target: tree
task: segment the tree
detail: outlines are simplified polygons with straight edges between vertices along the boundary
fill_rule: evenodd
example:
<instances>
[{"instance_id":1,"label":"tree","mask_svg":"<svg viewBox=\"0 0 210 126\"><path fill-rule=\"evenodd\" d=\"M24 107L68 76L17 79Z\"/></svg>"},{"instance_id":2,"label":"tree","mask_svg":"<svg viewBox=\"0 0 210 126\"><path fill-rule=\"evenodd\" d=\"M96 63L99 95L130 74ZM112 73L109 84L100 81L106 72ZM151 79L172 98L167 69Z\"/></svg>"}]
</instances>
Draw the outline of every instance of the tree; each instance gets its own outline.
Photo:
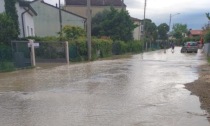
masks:
<instances>
[{"instance_id":1,"label":"tree","mask_svg":"<svg viewBox=\"0 0 210 126\"><path fill-rule=\"evenodd\" d=\"M157 37L157 25L156 27L155 23L151 22L153 21L149 19L145 19L145 37L151 40L155 40Z\"/></svg>"},{"instance_id":2,"label":"tree","mask_svg":"<svg viewBox=\"0 0 210 126\"><path fill-rule=\"evenodd\" d=\"M80 37L84 37L85 36L85 32L84 29L80 28L81 27L67 25L63 27L63 31L65 35L66 38L69 39L76 39Z\"/></svg>"},{"instance_id":3,"label":"tree","mask_svg":"<svg viewBox=\"0 0 210 126\"><path fill-rule=\"evenodd\" d=\"M115 40L119 40L126 41L133 40L133 30L137 27L131 19L130 15L129 15L128 11L127 11L123 9L120 11L118 11L112 7L111 6L110 10L104 10L103 12L96 14L96 15L92 20L92 35L97 36L108 36L112 39Z\"/></svg>"},{"instance_id":4,"label":"tree","mask_svg":"<svg viewBox=\"0 0 210 126\"><path fill-rule=\"evenodd\" d=\"M17 1L18 0L4 0L5 4L5 11L6 13L11 19L14 23L13 27L11 28L15 31L17 31L13 33L15 38L18 38L18 36L20 33L19 25L17 11L15 5Z\"/></svg>"},{"instance_id":5,"label":"tree","mask_svg":"<svg viewBox=\"0 0 210 126\"><path fill-rule=\"evenodd\" d=\"M210 19L210 14L208 13L206 13L206 17L207 17L209 21Z\"/></svg>"},{"instance_id":6,"label":"tree","mask_svg":"<svg viewBox=\"0 0 210 126\"><path fill-rule=\"evenodd\" d=\"M184 36L184 34L187 34L188 30L187 29L187 25L185 24L180 24L178 23L174 25L173 28L172 33L173 37L175 37L177 39L182 39Z\"/></svg>"},{"instance_id":7,"label":"tree","mask_svg":"<svg viewBox=\"0 0 210 126\"><path fill-rule=\"evenodd\" d=\"M5 13L1 13L0 16L0 44L4 44L9 45L10 40L15 39L16 37L16 31L17 33L16 29L14 29L15 26L13 21L12 21L11 17L6 15Z\"/></svg>"},{"instance_id":8,"label":"tree","mask_svg":"<svg viewBox=\"0 0 210 126\"><path fill-rule=\"evenodd\" d=\"M159 25L158 28L158 34L160 39L165 40L168 38L167 32L168 34L169 30L169 26L165 23L163 23Z\"/></svg>"}]
</instances>

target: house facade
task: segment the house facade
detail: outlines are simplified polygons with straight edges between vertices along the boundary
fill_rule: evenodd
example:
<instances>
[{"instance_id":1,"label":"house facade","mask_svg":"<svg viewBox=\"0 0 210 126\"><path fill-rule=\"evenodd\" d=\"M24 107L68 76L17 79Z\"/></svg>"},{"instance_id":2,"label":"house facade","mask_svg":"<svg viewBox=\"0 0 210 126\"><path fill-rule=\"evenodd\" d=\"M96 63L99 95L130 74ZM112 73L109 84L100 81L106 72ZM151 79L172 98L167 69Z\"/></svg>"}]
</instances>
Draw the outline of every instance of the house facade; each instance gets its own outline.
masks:
<instances>
[{"instance_id":1,"label":"house facade","mask_svg":"<svg viewBox=\"0 0 210 126\"><path fill-rule=\"evenodd\" d=\"M91 0L91 11L92 17L96 15L99 12L101 12L106 9L110 9L110 6L112 6L116 9L118 10L125 9L126 9L126 5L125 5L123 0ZM65 0L65 2L64 9L68 11L72 12L79 15L83 17L87 17L87 0Z\"/></svg>"},{"instance_id":2,"label":"house facade","mask_svg":"<svg viewBox=\"0 0 210 126\"><path fill-rule=\"evenodd\" d=\"M4 0L0 0L0 13L4 12L5 10L4 4Z\"/></svg>"},{"instance_id":3,"label":"house facade","mask_svg":"<svg viewBox=\"0 0 210 126\"><path fill-rule=\"evenodd\" d=\"M112 6L116 9L120 11L122 9L126 9L126 5L124 4L124 0L91 0L91 14L93 18L97 13L98 13L103 11L107 9L108 11L110 8L110 6ZM87 17L87 0L65 0L64 7L65 10L72 12L84 17ZM134 40L140 40L142 35L143 30L141 26L141 20L140 20L136 18L130 18L135 22L133 23L138 25L138 27L134 29L133 34Z\"/></svg>"},{"instance_id":4,"label":"house facade","mask_svg":"<svg viewBox=\"0 0 210 126\"><path fill-rule=\"evenodd\" d=\"M19 37L22 38L22 37L35 36L34 20L33 19L37 14L32 7L31 7L29 2L25 1L17 0L16 7L18 18L20 32ZM0 13L1 13L5 12L4 1L5 0L0 0Z\"/></svg>"},{"instance_id":5,"label":"house facade","mask_svg":"<svg viewBox=\"0 0 210 126\"><path fill-rule=\"evenodd\" d=\"M67 25L78 26L84 29L85 29L86 20L87 19L83 17L73 13L67 11L62 9L60 11L59 7L51 5L47 3L46 3L42 0L36 0L32 2L31 1L31 5L37 13L38 14L34 19L35 26L36 32L35 31L36 36L44 37L45 36L58 36L58 33L60 32L60 28L61 24L63 26ZM60 21L60 17L59 10L61 13L61 23Z\"/></svg>"},{"instance_id":6,"label":"house facade","mask_svg":"<svg viewBox=\"0 0 210 126\"><path fill-rule=\"evenodd\" d=\"M135 25L139 25L134 29L133 34L134 41L135 40L140 40L142 37L143 33L142 20L135 18L131 18L133 21Z\"/></svg>"}]
</instances>

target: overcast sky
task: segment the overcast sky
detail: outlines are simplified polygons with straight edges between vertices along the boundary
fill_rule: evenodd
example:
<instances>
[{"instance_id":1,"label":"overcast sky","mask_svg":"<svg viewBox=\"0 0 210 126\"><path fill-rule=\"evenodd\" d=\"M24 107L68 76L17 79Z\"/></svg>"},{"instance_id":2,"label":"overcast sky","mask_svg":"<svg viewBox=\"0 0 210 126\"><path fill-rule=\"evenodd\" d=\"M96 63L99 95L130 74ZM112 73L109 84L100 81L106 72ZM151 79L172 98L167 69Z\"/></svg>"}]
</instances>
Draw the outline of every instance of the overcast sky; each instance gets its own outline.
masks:
<instances>
[{"instance_id":1,"label":"overcast sky","mask_svg":"<svg viewBox=\"0 0 210 126\"><path fill-rule=\"evenodd\" d=\"M165 23L169 24L170 14L172 15L171 28L173 24L178 23L187 24L188 28L195 29L201 29L204 25L208 23L208 19L206 18L205 13L210 13L210 0L147 0L146 13L146 18L148 18L152 20L157 26L161 23ZM124 0L125 4L127 5L127 9L132 17L143 19L144 11L144 4L145 0ZM43 0L46 2L54 5L59 2L57 0ZM64 3L63 0L61 0L61 3ZM177 15L176 16L177 13L181 13Z\"/></svg>"}]
</instances>

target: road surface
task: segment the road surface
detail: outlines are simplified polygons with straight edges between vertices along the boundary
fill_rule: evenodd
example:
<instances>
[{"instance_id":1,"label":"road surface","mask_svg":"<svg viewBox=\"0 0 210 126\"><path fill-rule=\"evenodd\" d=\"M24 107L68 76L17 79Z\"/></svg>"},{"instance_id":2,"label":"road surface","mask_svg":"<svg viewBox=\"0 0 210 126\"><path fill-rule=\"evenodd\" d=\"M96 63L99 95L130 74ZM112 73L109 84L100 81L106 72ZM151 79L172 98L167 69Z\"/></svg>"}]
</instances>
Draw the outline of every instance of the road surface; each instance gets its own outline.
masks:
<instances>
[{"instance_id":1,"label":"road surface","mask_svg":"<svg viewBox=\"0 0 210 126\"><path fill-rule=\"evenodd\" d=\"M180 48L176 46L174 54L168 49L166 53L162 50L135 55L131 58L114 60L108 60L58 66L56 67L40 67L30 70L24 70L0 74L0 126L199 126L210 126L206 117L207 113L200 109L200 103L198 97L191 95L189 91L184 88L184 84L196 80L198 77L197 67L205 63L205 57L201 52L186 54L180 53Z\"/></svg>"}]
</instances>

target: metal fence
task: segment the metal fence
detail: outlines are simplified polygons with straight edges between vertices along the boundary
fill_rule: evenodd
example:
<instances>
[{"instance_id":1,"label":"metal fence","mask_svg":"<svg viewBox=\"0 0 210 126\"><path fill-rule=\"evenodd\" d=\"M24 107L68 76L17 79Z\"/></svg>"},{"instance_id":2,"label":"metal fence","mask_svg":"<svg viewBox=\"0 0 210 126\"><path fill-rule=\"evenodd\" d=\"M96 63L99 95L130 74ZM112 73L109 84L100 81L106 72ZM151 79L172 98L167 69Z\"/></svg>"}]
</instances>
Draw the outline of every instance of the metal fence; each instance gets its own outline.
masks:
<instances>
[{"instance_id":1,"label":"metal fence","mask_svg":"<svg viewBox=\"0 0 210 126\"><path fill-rule=\"evenodd\" d=\"M13 60L15 67L20 68L31 66L31 62L30 49L28 46L28 41L12 41L11 43Z\"/></svg>"},{"instance_id":2,"label":"metal fence","mask_svg":"<svg viewBox=\"0 0 210 126\"><path fill-rule=\"evenodd\" d=\"M34 54L34 59L35 64L44 63L66 63L66 43L64 42L34 42L33 40ZM33 66L33 53L31 49L31 43L28 41L12 41L11 47L13 60L12 60L17 68L21 68L31 66Z\"/></svg>"},{"instance_id":3,"label":"metal fence","mask_svg":"<svg viewBox=\"0 0 210 126\"><path fill-rule=\"evenodd\" d=\"M66 63L66 60L65 45L66 47L65 42L34 42L38 44L37 48L35 45L35 51L36 63Z\"/></svg>"}]
</instances>

